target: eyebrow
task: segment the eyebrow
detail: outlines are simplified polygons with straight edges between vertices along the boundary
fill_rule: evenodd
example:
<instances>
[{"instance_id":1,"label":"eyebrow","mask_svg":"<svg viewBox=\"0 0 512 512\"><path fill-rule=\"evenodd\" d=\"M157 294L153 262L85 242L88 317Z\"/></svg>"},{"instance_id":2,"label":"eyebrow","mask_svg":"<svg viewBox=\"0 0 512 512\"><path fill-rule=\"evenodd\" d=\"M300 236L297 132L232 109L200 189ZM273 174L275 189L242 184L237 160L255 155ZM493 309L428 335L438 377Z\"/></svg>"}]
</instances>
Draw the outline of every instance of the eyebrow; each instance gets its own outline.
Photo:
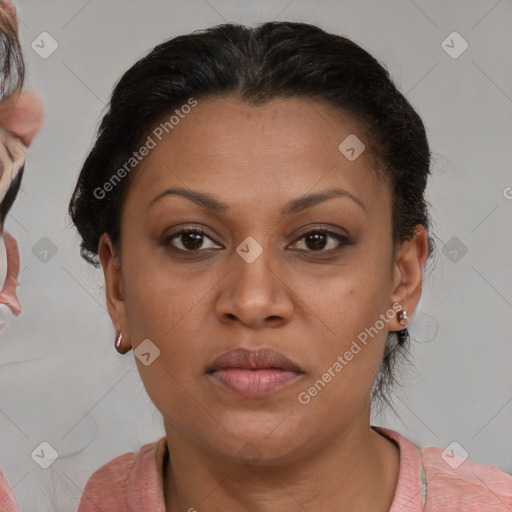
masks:
<instances>
[{"instance_id":1,"label":"eyebrow","mask_svg":"<svg viewBox=\"0 0 512 512\"><path fill-rule=\"evenodd\" d=\"M352 194L345 190L340 188L334 188L317 193L304 195L290 201L283 206L280 212L282 217L296 214L316 205L336 197L341 197L346 198L352 201L360 207L367 213L367 209L362 201ZM216 198L208 194L190 189L182 188L169 188L164 191L155 197L148 205L151 206L162 198L171 195L181 196L189 199L195 202L201 206L216 213L225 213L229 211L229 206Z\"/></svg>"}]
</instances>

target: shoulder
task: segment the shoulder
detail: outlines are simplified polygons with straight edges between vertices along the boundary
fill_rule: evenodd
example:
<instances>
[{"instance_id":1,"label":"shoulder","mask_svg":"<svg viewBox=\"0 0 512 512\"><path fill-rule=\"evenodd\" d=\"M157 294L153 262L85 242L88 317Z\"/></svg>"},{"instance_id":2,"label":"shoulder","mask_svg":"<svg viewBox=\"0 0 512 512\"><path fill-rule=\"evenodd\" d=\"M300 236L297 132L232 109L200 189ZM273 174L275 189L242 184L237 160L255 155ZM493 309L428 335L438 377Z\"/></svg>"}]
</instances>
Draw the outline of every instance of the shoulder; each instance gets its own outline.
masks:
<instances>
[{"instance_id":1,"label":"shoulder","mask_svg":"<svg viewBox=\"0 0 512 512\"><path fill-rule=\"evenodd\" d=\"M491 510L495 512L510 512L512 508L512 476L506 473L496 466L481 464L459 456L452 449L437 447L424 447L421 451L422 462L425 471L427 488L427 496L426 511L432 510L456 511L454 510L474 511Z\"/></svg>"},{"instance_id":2,"label":"shoulder","mask_svg":"<svg viewBox=\"0 0 512 512\"><path fill-rule=\"evenodd\" d=\"M167 448L165 437L156 442L147 444L141 447L138 453L129 452L119 456L106 463L93 473L87 482L82 495L77 512L94 512L115 510L117 512L139 510L136 505L142 503L146 506L150 505L155 512L163 510L163 465Z\"/></svg>"},{"instance_id":3,"label":"shoulder","mask_svg":"<svg viewBox=\"0 0 512 512\"><path fill-rule=\"evenodd\" d=\"M451 449L432 446L422 448L395 431L381 427L372 427L377 431L396 441L400 449L400 472L392 510L422 510L426 512L512 512L512 476L506 473L496 466L482 464L460 457Z\"/></svg>"}]
</instances>

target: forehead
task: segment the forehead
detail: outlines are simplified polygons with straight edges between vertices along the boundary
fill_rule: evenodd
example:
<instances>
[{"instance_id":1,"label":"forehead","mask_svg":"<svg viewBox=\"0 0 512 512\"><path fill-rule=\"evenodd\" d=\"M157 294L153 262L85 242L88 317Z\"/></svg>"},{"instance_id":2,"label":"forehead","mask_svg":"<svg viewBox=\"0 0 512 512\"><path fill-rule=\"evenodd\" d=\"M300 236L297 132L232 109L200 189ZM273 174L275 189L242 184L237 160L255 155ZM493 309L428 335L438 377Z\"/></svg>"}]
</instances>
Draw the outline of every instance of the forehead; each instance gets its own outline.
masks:
<instances>
[{"instance_id":1,"label":"forehead","mask_svg":"<svg viewBox=\"0 0 512 512\"><path fill-rule=\"evenodd\" d=\"M222 154L228 157L229 153L243 152L252 157L258 155L263 159L266 155L291 157L300 154L306 155L312 151L338 155L338 146L342 139L351 133L357 133L363 137L359 123L347 113L316 101L300 98L285 98L272 100L262 105L251 105L232 97L199 99L197 106L174 126L169 134L164 134L168 150L179 147L182 153L189 153L214 156ZM163 123L169 117L164 115ZM263 155L260 149L266 149Z\"/></svg>"},{"instance_id":2,"label":"forehead","mask_svg":"<svg viewBox=\"0 0 512 512\"><path fill-rule=\"evenodd\" d=\"M337 185L350 189L361 196L379 193L383 187L374 170L375 163L367 142L366 148L358 158L352 161L345 156L338 146L349 137L357 137L361 142L365 141L365 134L360 123L347 113L320 102L301 98L275 99L263 105L253 106L232 97L199 99L196 106L173 123L172 129L167 125L168 133L161 129L170 118L167 114L150 134L156 145L143 160L134 176L129 196L136 193L138 201L149 201L164 188L175 185L203 190L224 197L228 194L235 201L253 200L258 196L260 202L274 198L295 196ZM161 140L154 134L162 132Z\"/></svg>"}]
</instances>

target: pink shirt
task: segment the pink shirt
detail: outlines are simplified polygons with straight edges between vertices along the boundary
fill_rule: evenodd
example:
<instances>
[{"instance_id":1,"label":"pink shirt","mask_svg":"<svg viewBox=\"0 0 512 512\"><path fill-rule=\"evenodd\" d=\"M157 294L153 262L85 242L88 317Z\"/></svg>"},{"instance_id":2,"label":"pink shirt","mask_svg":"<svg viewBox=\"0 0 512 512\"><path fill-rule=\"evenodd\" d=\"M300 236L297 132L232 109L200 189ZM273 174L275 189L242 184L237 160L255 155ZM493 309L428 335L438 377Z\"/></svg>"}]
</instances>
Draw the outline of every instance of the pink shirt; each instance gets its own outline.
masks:
<instances>
[{"instance_id":1,"label":"pink shirt","mask_svg":"<svg viewBox=\"0 0 512 512\"><path fill-rule=\"evenodd\" d=\"M446 462L441 455L444 449L439 447L419 448L399 433L382 427L371 427L397 443L400 451L400 471L394 499L389 512L512 512L512 477L495 466L479 464L468 460L463 461L451 452L444 456L450 463ZM127 453L116 458L99 468L87 482L77 512L164 512L163 472L167 451L166 437L156 442L144 445L137 454Z\"/></svg>"}]
</instances>

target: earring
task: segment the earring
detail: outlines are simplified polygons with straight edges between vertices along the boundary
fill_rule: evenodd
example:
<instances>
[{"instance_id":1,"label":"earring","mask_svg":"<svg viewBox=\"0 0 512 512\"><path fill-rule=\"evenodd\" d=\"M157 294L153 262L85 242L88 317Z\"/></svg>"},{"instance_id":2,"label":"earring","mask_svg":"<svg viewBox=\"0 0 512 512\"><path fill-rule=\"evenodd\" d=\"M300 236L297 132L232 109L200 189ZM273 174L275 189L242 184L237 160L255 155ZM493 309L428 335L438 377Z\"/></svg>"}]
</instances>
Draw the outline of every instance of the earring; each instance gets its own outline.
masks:
<instances>
[{"instance_id":1,"label":"earring","mask_svg":"<svg viewBox=\"0 0 512 512\"><path fill-rule=\"evenodd\" d=\"M115 347L117 351L121 354L123 354L127 352L126 350L122 348L121 343L123 336L120 332L116 339L115 343Z\"/></svg>"},{"instance_id":2,"label":"earring","mask_svg":"<svg viewBox=\"0 0 512 512\"><path fill-rule=\"evenodd\" d=\"M406 310L402 310L397 313L397 319L399 323L399 324L404 326L408 324L409 318L408 318Z\"/></svg>"}]
</instances>

